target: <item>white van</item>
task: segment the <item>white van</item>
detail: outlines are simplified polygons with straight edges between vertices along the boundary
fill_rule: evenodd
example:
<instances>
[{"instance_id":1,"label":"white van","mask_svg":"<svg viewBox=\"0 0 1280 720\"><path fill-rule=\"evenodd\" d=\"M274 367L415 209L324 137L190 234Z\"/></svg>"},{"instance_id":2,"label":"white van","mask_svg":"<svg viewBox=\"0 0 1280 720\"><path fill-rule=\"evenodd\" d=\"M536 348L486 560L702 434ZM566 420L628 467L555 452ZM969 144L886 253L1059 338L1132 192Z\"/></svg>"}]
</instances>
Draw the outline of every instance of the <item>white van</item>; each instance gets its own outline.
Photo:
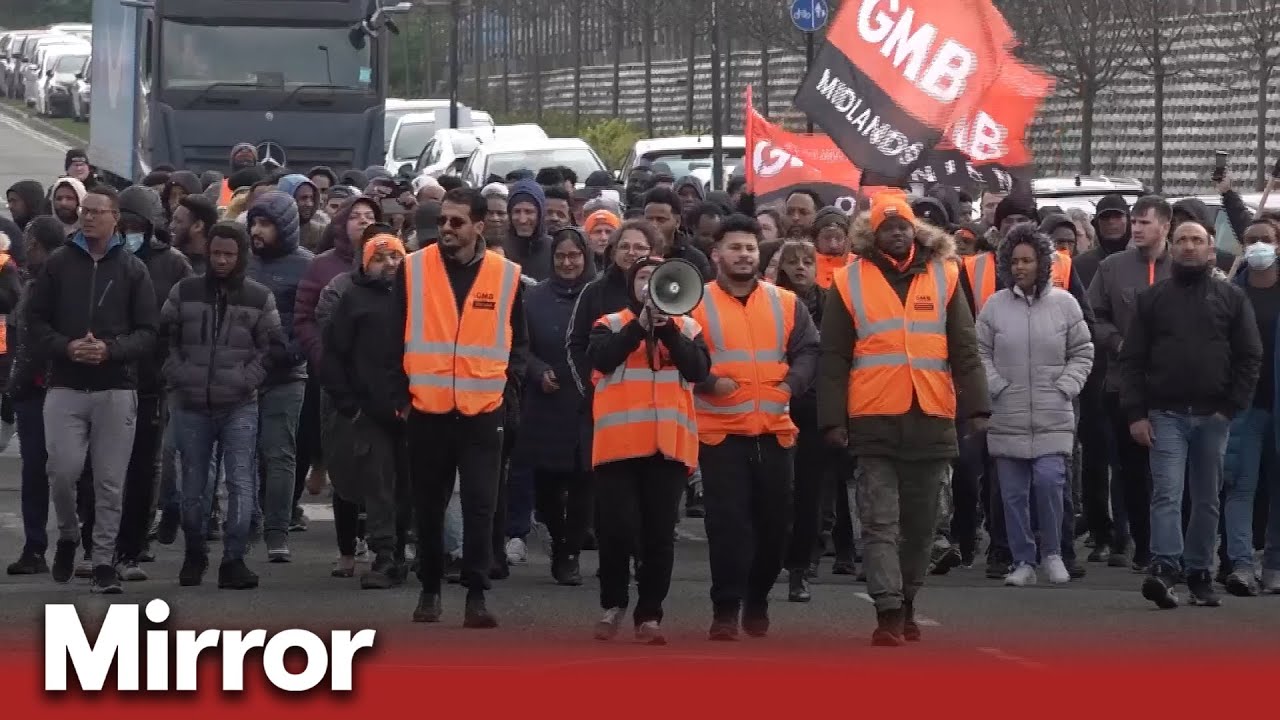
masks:
<instances>
[{"instance_id":1,"label":"white van","mask_svg":"<svg viewBox=\"0 0 1280 720\"><path fill-rule=\"evenodd\" d=\"M447 129L449 125L449 111L450 103L448 99L413 99L389 98L385 101L384 118L384 152L388 153L383 163L389 171L396 172L392 167L393 161L391 154L392 140L401 119L407 115L418 113L432 113L443 108L444 114L444 122L423 135L423 141L411 157L401 159L400 163L416 160L436 129ZM494 123L490 113L472 110L459 102L459 126L483 125L492 127ZM465 124L461 121L464 110L470 113L470 122Z\"/></svg>"}]
</instances>

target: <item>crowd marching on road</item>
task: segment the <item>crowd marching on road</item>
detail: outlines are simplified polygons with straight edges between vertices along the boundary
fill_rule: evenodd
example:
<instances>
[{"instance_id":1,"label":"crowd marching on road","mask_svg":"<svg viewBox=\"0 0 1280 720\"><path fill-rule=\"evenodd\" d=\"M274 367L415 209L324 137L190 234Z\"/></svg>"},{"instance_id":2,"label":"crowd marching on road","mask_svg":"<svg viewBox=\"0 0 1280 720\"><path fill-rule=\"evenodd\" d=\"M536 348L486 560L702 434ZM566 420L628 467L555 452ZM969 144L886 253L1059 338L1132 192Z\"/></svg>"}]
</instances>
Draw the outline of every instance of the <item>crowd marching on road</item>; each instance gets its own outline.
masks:
<instances>
[{"instance_id":1,"label":"crowd marching on road","mask_svg":"<svg viewBox=\"0 0 1280 720\"><path fill-rule=\"evenodd\" d=\"M210 571L210 544L221 540L217 587L255 589L254 561L290 562L290 535L307 528L300 496L331 485L338 558L331 573L375 590L420 581L413 622L441 622L445 581L465 586L464 626L497 627L485 597L525 556L535 522L551 535L550 574L560 586L584 585L580 554L598 551L600 614L593 635L611 640L630 616L637 640L660 645L680 515L704 519L710 559L710 639L769 634L771 592L785 569L787 601L810 602L819 559L833 548L836 573L862 579L876 611L875 645L919 641L925 579L985 559L986 576L1010 586L1084 582L1089 561L1140 572L1140 595L1161 608L1220 605L1218 587L1240 597L1280 593L1280 471L1275 428L1280 215L1250 215L1226 183L1222 203L1244 248L1240 260L1216 252L1215 227L1202 204L1107 196L1084 222L1017 191L980 197L982 223L972 223L955 192L917 195L889 187L864 196L852 216L799 189L777 205L759 205L738 179L718 193L659 164L638 166L620 185L605 172L579 181L568 168L526 168L473 188L454 176L401 181L382 170L280 169L261 164L250 143L232 149L227 174L160 167L121 192L99 179L85 150L69 150L60 178L22 180L6 190L13 223L0 223L0 350L7 373L0 444L19 434L24 543L8 574L87 579L93 593L121 594L124 583L147 581L155 544L182 547L181 586L202 585ZM685 316L661 312L649 278L679 260L705 281L700 302Z\"/></svg>"}]
</instances>

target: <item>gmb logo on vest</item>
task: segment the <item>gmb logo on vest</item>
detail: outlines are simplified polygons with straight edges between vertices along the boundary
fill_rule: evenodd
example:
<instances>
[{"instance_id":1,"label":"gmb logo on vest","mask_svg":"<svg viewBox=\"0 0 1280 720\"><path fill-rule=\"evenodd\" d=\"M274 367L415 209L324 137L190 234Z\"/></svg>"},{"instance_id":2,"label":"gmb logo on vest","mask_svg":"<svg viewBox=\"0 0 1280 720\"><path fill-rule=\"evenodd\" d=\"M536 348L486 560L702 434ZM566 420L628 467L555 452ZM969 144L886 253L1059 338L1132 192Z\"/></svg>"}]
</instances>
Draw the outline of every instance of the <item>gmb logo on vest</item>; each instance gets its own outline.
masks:
<instances>
[{"instance_id":1,"label":"gmb logo on vest","mask_svg":"<svg viewBox=\"0 0 1280 720\"><path fill-rule=\"evenodd\" d=\"M925 312L931 312L935 311L935 305L932 297L928 295L918 295L913 302L913 307L916 311Z\"/></svg>"},{"instance_id":2,"label":"gmb logo on vest","mask_svg":"<svg viewBox=\"0 0 1280 720\"><path fill-rule=\"evenodd\" d=\"M479 310L496 310L496 301L495 297L492 293L480 292L473 296L472 308Z\"/></svg>"}]
</instances>

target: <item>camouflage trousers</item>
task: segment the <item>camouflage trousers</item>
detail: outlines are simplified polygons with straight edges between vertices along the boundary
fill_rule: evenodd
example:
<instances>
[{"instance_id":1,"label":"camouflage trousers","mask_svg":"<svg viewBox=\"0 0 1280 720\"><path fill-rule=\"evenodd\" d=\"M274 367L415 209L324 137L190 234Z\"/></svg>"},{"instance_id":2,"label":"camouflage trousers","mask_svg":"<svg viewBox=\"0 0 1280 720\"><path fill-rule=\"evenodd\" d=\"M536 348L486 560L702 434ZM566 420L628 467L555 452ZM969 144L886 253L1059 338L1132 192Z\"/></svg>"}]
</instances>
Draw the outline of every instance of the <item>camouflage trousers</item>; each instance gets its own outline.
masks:
<instances>
[{"instance_id":1,"label":"camouflage trousers","mask_svg":"<svg viewBox=\"0 0 1280 720\"><path fill-rule=\"evenodd\" d=\"M950 476L950 460L906 461L880 457L860 457L855 479L857 512L862 528L864 568L867 576L867 589L878 611L898 609L906 602L911 602L922 585L928 569L941 489Z\"/></svg>"}]
</instances>

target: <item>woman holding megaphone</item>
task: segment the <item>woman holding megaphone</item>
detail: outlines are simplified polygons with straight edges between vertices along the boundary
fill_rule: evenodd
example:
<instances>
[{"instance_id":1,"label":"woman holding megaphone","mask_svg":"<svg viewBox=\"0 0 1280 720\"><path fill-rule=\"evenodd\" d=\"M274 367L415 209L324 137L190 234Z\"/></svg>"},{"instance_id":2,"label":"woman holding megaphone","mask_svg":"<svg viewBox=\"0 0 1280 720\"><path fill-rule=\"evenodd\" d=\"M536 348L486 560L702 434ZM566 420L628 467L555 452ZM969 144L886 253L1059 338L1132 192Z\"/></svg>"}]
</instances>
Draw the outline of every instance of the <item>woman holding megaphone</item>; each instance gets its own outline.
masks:
<instances>
[{"instance_id":1,"label":"woman holding megaphone","mask_svg":"<svg viewBox=\"0 0 1280 720\"><path fill-rule=\"evenodd\" d=\"M632 548L637 552L638 599L633 615L636 640L650 644L665 644L661 623L674 561L674 536L679 504L687 479L698 465L698 444L692 386L705 380L712 363L698 323L686 316L665 314L659 306L673 312L696 305L701 295L701 277L684 273L684 261L642 257L627 270L628 308L598 318L590 335L587 350L594 377L592 462L595 473L599 516L598 541L601 605L605 611L594 632L597 639L609 640L617 635L628 607ZM693 294L686 281L691 278L697 294Z\"/></svg>"}]
</instances>

